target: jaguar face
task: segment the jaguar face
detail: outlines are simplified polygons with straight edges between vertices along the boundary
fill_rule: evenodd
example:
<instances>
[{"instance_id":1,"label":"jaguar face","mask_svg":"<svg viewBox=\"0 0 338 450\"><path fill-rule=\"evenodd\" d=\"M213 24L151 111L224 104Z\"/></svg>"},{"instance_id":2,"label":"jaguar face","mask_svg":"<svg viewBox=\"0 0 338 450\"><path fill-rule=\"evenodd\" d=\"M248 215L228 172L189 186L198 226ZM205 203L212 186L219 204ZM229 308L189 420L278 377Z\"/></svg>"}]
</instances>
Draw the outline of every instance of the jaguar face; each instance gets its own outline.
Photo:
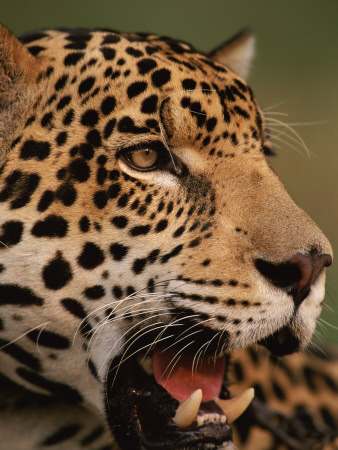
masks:
<instances>
[{"instance_id":1,"label":"jaguar face","mask_svg":"<svg viewBox=\"0 0 338 450\"><path fill-rule=\"evenodd\" d=\"M260 342L279 356L305 347L312 336L324 295L325 268L332 260L330 244L310 218L295 205L265 159L269 145L264 128L264 118L251 90L240 75L214 60L222 60L240 74L246 72L247 61L238 64L238 57L251 46L252 36L244 34L207 58L186 44L151 35L120 35L111 32L47 31L22 38L25 47L5 30L1 33L10 44L4 85L2 121L1 224L1 297L6 305L5 338L10 341L23 334L22 348L38 361L23 368L11 360L6 370L13 380L39 392L72 395L104 414L121 448L159 449L198 448L213 449L231 442L230 422L243 412L254 396L251 388L236 399L230 399L226 374L229 355L237 348ZM39 345L54 353L39 355Z\"/></svg>"}]
</instances>

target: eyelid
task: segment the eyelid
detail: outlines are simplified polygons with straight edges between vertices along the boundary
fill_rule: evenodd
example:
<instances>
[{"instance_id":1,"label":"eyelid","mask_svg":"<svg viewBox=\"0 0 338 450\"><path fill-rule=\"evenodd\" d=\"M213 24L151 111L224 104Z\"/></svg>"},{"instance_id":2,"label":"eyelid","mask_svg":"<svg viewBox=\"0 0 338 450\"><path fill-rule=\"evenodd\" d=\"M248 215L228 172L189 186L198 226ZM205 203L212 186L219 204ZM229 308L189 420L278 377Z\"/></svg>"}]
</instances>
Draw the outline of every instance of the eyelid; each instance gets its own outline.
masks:
<instances>
[{"instance_id":1,"label":"eyelid","mask_svg":"<svg viewBox=\"0 0 338 450\"><path fill-rule=\"evenodd\" d=\"M160 155L163 154L167 153L168 151L164 145L159 141L150 141L146 142L142 142L131 146L127 146L119 149L116 153L116 158L118 159L124 153L126 153L136 151L144 150L148 148L157 151Z\"/></svg>"},{"instance_id":2,"label":"eyelid","mask_svg":"<svg viewBox=\"0 0 338 450\"><path fill-rule=\"evenodd\" d=\"M157 140L155 141L145 141L134 145L130 145L119 149L116 153L116 159L120 159L124 160L124 163L128 165L130 169L141 173L157 171L167 171L177 176L181 176L187 172L187 168L183 165L179 158L175 155L164 145L162 141ZM146 169L141 169L132 165L126 154L139 151L150 149L155 151L158 155L158 160L153 167Z\"/></svg>"}]
</instances>

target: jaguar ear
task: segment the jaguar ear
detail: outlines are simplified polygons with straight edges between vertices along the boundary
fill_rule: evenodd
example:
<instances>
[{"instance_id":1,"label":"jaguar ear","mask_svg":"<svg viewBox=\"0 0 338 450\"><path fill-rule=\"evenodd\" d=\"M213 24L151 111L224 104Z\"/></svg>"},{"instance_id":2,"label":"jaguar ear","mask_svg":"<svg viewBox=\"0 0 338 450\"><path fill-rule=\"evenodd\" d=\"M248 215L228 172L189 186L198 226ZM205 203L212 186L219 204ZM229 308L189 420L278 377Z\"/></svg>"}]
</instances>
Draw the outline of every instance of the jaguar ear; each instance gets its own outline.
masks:
<instances>
[{"instance_id":1,"label":"jaguar ear","mask_svg":"<svg viewBox=\"0 0 338 450\"><path fill-rule=\"evenodd\" d=\"M23 126L23 118L31 106L33 99L31 87L35 86L41 63L36 57L29 53L27 49L9 30L0 24L0 167L5 162L6 157L10 150L11 143L14 137L19 134Z\"/></svg>"},{"instance_id":2,"label":"jaguar ear","mask_svg":"<svg viewBox=\"0 0 338 450\"><path fill-rule=\"evenodd\" d=\"M236 73L246 80L249 72L250 65L254 55L254 50L255 38L252 31L248 28L243 30L226 42L209 53L209 57L213 60L227 66Z\"/></svg>"},{"instance_id":3,"label":"jaguar ear","mask_svg":"<svg viewBox=\"0 0 338 450\"><path fill-rule=\"evenodd\" d=\"M12 103L22 88L34 81L38 71L38 61L8 29L1 25L0 26L0 109L4 108L8 104Z\"/></svg>"}]
</instances>

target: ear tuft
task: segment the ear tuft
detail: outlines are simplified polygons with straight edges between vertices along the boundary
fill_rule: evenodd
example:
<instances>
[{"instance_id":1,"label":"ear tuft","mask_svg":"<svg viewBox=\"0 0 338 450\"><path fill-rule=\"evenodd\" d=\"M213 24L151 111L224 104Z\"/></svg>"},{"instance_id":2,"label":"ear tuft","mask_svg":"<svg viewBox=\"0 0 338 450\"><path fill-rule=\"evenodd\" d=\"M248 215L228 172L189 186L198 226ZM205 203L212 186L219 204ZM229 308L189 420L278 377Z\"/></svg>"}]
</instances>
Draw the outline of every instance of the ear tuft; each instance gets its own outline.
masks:
<instances>
[{"instance_id":1,"label":"ear tuft","mask_svg":"<svg viewBox=\"0 0 338 450\"><path fill-rule=\"evenodd\" d=\"M246 79L248 75L250 66L254 55L255 38L252 29L246 28L229 40L209 53L209 57L213 60L227 66L228 67L243 78Z\"/></svg>"}]
</instances>

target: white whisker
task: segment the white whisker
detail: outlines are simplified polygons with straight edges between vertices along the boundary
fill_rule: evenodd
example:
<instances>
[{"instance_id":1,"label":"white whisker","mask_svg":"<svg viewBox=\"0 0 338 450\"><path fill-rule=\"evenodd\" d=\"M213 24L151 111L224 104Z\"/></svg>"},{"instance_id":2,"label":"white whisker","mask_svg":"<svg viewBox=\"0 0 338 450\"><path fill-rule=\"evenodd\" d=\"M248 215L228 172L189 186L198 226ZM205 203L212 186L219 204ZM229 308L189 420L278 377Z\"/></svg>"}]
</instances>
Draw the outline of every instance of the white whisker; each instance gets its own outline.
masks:
<instances>
[{"instance_id":1,"label":"white whisker","mask_svg":"<svg viewBox=\"0 0 338 450\"><path fill-rule=\"evenodd\" d=\"M176 353L168 364L165 370L162 375L162 376L170 369L170 370L167 376L167 378L168 380L170 376L175 367L181 358L182 357L181 353L189 346L195 342L193 341L191 341L182 348ZM173 367L170 368L170 366L171 366ZM175 360L176 358L176 362Z\"/></svg>"},{"instance_id":2,"label":"white whisker","mask_svg":"<svg viewBox=\"0 0 338 450\"><path fill-rule=\"evenodd\" d=\"M117 369L112 384L115 382L117 374L121 365L136 354L149 347L150 344L148 344L140 348L139 348L130 355L128 355L125 359L124 356L135 341L133 341L128 347L125 351L119 363L109 370L110 371ZM154 328L144 333L135 340L137 340L141 337L150 332L151 332L157 328ZM173 335L171 335L163 338L158 342L163 341L164 341L173 337Z\"/></svg>"},{"instance_id":3,"label":"white whisker","mask_svg":"<svg viewBox=\"0 0 338 450\"><path fill-rule=\"evenodd\" d=\"M34 327L23 333L14 339L0 347L0 351L1 350L9 346L24 337L32 331L41 328L39 335L38 333L38 338L39 338L40 335L43 330L50 322L51 321L47 321ZM41 354L38 344L38 340L37 338L37 340L36 345L37 343L37 348L40 354Z\"/></svg>"},{"instance_id":4,"label":"white whisker","mask_svg":"<svg viewBox=\"0 0 338 450\"><path fill-rule=\"evenodd\" d=\"M266 115L267 111L269 113L270 110L273 109L277 108L283 105L284 103L285 105L285 101L281 101L277 103L264 108L263 107L263 111Z\"/></svg>"},{"instance_id":5,"label":"white whisker","mask_svg":"<svg viewBox=\"0 0 338 450\"><path fill-rule=\"evenodd\" d=\"M271 117L266 117L266 122L269 128L269 124L279 127L283 127L289 131L290 133L294 135L293 137L288 134L288 137L291 141L291 137L296 140L299 144L305 151L308 157L310 156L310 152L307 146L304 141L299 134L290 125L275 118Z\"/></svg>"}]
</instances>

